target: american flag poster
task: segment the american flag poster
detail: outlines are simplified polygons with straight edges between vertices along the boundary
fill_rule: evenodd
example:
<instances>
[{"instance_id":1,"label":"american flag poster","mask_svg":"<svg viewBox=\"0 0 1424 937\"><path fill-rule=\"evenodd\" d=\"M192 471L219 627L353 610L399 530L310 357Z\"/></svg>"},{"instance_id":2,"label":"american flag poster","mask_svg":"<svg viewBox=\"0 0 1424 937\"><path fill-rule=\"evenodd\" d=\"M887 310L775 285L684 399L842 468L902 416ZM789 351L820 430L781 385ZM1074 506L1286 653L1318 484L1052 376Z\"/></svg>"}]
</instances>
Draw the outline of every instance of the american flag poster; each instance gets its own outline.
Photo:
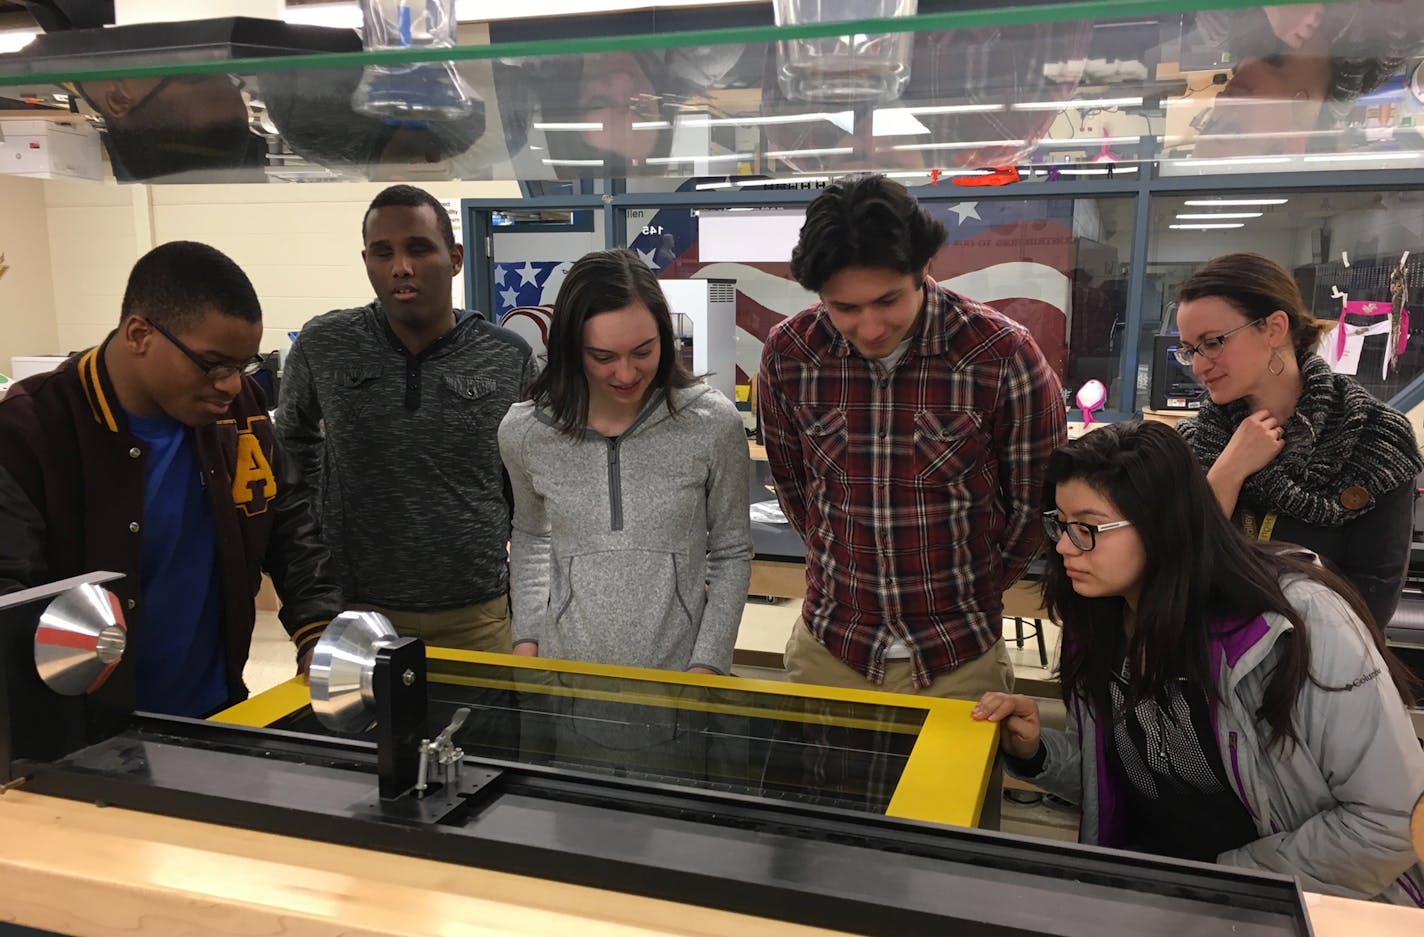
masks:
<instances>
[{"instance_id":1,"label":"american flag poster","mask_svg":"<svg viewBox=\"0 0 1424 937\"><path fill-rule=\"evenodd\" d=\"M931 262L930 275L951 289L990 306L1029 328L1051 365L1063 376L1068 366L1068 340L1079 242L1075 236L1073 199L1034 200L992 199L924 203L947 226L947 242ZM650 216L631 245L661 277L734 279L737 284L737 355L739 383L745 383L758 367L762 342L775 323L817 301L790 278L788 246L786 260L704 263L699 259L696 215L689 210L663 209Z\"/></svg>"},{"instance_id":2,"label":"american flag poster","mask_svg":"<svg viewBox=\"0 0 1424 937\"><path fill-rule=\"evenodd\" d=\"M572 265L572 260L527 260L514 262L495 262L494 267L494 281L497 321L521 335L534 349L536 353L542 355L548 339L548 326L559 288Z\"/></svg>"},{"instance_id":3,"label":"american flag poster","mask_svg":"<svg viewBox=\"0 0 1424 937\"><path fill-rule=\"evenodd\" d=\"M1079 323L1072 322L1083 238L1076 236L1074 199L995 199L925 202L927 208L947 226L947 242L931 262L930 275L953 290L992 307L1029 328L1048 361L1062 377L1074 368L1068 349L1070 334L1077 353L1089 344L1104 344L1088 354L1105 356L1114 318L1110 312L1099 329L1090 314ZM641 231L629 245L660 278L708 278L736 280L736 354L739 385L758 369L762 343L775 323L817 301L790 278L788 245L785 260L704 263L699 256L698 213L690 209L668 209L629 213L629 231ZM570 265L570 261L532 260L495 264L497 306L502 323L517 330L541 351L555 295ZM755 213L747 213L748 223L755 223Z\"/></svg>"}]
</instances>

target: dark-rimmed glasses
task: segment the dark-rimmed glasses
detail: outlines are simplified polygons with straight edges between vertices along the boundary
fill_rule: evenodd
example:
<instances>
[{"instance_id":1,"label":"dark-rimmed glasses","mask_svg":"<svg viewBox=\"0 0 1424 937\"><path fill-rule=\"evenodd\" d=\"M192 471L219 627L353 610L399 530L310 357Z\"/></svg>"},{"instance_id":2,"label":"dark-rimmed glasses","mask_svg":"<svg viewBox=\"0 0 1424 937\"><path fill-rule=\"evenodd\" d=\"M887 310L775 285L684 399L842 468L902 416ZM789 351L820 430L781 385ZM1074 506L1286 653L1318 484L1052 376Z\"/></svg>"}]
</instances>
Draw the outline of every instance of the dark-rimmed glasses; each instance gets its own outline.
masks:
<instances>
[{"instance_id":1,"label":"dark-rimmed glasses","mask_svg":"<svg viewBox=\"0 0 1424 937\"><path fill-rule=\"evenodd\" d=\"M241 363L212 362L205 360L170 332L167 328L152 320L144 320L183 353L194 365L198 367L211 382L217 383L239 373L245 376L253 375L262 367L264 360L259 356L254 356Z\"/></svg>"},{"instance_id":2,"label":"dark-rimmed glasses","mask_svg":"<svg viewBox=\"0 0 1424 937\"><path fill-rule=\"evenodd\" d=\"M1088 524L1084 522L1072 522L1060 520L1054 511L1043 513L1042 519L1044 528L1050 543L1056 544L1065 532L1075 547L1084 552L1090 552L1095 548L1097 535L1103 532L1133 526L1133 522L1125 520L1096 525Z\"/></svg>"},{"instance_id":3,"label":"dark-rimmed glasses","mask_svg":"<svg viewBox=\"0 0 1424 937\"><path fill-rule=\"evenodd\" d=\"M1198 354L1210 360L1214 360L1221 352L1227 339L1239 332L1264 320L1254 319L1242 325L1210 338L1203 339L1196 347L1182 342L1173 352L1174 357L1182 366L1191 366L1194 357Z\"/></svg>"}]
</instances>

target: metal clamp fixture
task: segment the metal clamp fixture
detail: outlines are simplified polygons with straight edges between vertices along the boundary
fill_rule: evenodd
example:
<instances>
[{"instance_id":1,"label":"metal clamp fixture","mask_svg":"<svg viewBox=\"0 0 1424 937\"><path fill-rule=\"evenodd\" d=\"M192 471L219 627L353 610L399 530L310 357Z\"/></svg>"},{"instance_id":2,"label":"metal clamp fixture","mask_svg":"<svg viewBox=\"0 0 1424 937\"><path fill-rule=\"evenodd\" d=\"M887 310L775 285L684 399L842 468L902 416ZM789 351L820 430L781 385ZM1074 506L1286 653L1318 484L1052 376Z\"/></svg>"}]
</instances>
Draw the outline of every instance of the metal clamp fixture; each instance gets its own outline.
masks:
<instances>
[{"instance_id":1,"label":"metal clamp fixture","mask_svg":"<svg viewBox=\"0 0 1424 937\"><path fill-rule=\"evenodd\" d=\"M471 709L462 706L455 713L451 721L434 740L422 739L420 746L420 761L414 790L417 797L424 796L430 785L431 773L435 774L435 780L448 788L458 784L464 751L454 744L453 738L468 718Z\"/></svg>"}]
</instances>

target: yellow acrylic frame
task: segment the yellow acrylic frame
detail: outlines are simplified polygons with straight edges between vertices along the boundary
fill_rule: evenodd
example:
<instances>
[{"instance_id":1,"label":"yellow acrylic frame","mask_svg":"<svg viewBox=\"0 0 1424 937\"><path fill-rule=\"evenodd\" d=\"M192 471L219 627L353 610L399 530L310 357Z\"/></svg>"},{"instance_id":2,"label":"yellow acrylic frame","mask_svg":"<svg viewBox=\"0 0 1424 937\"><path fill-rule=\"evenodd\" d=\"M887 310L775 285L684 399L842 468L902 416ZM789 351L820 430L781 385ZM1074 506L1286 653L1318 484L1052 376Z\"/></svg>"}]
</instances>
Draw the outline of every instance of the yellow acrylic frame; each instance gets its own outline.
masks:
<instances>
[{"instance_id":1,"label":"yellow acrylic frame","mask_svg":"<svg viewBox=\"0 0 1424 937\"><path fill-rule=\"evenodd\" d=\"M833 718L807 714L775 713L777 719L825 719L836 724L887 731L915 732L917 737L885 815L899 818L971 827L978 824L998 743L998 726L972 720L973 701L941 699L873 691L852 690L737 677L718 676L427 647L427 659L433 661L462 662L530 670L550 671L677 687L690 686L922 711L926 715L919 729ZM310 704L310 694L304 679L295 678L213 716L211 720L255 727L267 727ZM655 691L606 693L602 691L541 687L540 691L666 707L696 709L732 715L766 716L764 711L745 705L658 695ZM528 688L494 678L452 678L442 673L437 681L510 689Z\"/></svg>"}]
</instances>

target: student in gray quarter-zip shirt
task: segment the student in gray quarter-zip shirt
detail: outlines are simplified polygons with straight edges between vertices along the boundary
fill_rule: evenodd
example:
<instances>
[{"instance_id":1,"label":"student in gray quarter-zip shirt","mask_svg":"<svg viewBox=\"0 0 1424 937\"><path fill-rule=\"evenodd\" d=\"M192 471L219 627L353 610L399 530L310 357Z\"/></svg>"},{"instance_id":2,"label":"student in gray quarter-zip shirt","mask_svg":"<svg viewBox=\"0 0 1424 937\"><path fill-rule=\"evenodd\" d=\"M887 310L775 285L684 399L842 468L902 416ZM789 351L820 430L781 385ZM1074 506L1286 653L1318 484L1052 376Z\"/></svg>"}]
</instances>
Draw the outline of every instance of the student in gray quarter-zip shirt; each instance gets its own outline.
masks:
<instances>
[{"instance_id":1,"label":"student in gray quarter-zip shirt","mask_svg":"<svg viewBox=\"0 0 1424 937\"><path fill-rule=\"evenodd\" d=\"M377 196L363 224L367 273L379 299L362 308L333 311L308 322L294 344L284 369L276 429L305 479L316 490L323 533L349 603L385 613L400 631L438 646L509 652L506 550L511 504L495 438L500 420L531 379L532 351L520 337L451 304L451 277L460 270L462 255L443 207L428 194L408 186L394 186Z\"/></svg>"},{"instance_id":2,"label":"student in gray quarter-zip shirt","mask_svg":"<svg viewBox=\"0 0 1424 937\"><path fill-rule=\"evenodd\" d=\"M1410 680L1385 647L1360 594L1346 581L1303 556L1247 540L1223 514L1201 469L1177 433L1160 423L1109 425L1055 452L1048 472L1050 556L1045 583L1046 608L1063 622L1062 683L1069 721L1066 733L1040 728L1036 704L1027 697L987 693L973 715L999 722L1008 770L1084 807L1080 836L1084 842L1291 875L1310 891L1424 908L1424 866L1411 843L1411 822L1424 828L1424 756L1403 702Z\"/></svg>"},{"instance_id":3,"label":"student in gray quarter-zip shirt","mask_svg":"<svg viewBox=\"0 0 1424 937\"><path fill-rule=\"evenodd\" d=\"M596 252L575 263L561 289L551 323L547 366L530 393L535 399L514 405L499 428L499 442L514 494L515 507L511 545L511 591L515 653L646 667L728 673L750 574L749 457L743 424L733 402L685 372L675 360L670 314L654 276L634 254L621 250Z\"/></svg>"}]
</instances>

